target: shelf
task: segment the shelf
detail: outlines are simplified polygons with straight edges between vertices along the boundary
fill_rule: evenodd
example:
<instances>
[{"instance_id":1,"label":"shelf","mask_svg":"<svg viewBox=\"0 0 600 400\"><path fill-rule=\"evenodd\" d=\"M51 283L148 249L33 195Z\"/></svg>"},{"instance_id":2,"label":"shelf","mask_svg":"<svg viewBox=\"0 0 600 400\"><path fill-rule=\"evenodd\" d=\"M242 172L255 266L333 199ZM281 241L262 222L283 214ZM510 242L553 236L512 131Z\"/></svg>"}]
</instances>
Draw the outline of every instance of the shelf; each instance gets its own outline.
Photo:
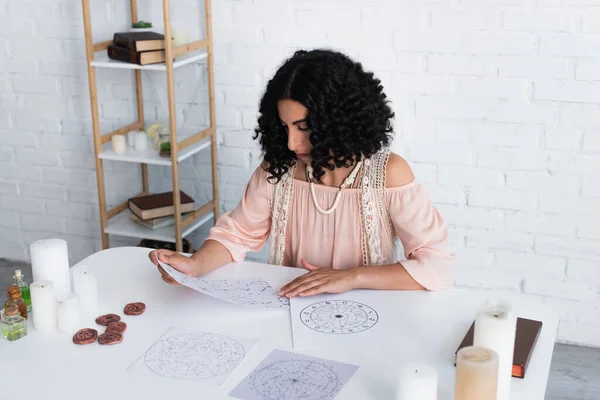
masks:
<instances>
[{"instance_id":1,"label":"shelf","mask_svg":"<svg viewBox=\"0 0 600 400\"><path fill-rule=\"evenodd\" d=\"M135 69L161 71L166 71L166 65L164 62L155 64L141 65L114 60L109 58L106 52L99 52L94 55L94 60L90 62L90 65L97 68ZM202 50L204 51L187 53L177 57L175 62L173 64L173 68L177 68L189 64L205 59L208 57L206 50Z\"/></svg>"},{"instance_id":2,"label":"shelf","mask_svg":"<svg viewBox=\"0 0 600 400\"><path fill-rule=\"evenodd\" d=\"M212 146L216 137L214 73L214 62L212 48L211 0L204 1L204 38L188 42L179 46L170 46L170 56L165 62L143 65L111 59L108 55L108 48L114 43L111 39L95 42L92 36L92 25L91 0L81 0L83 15L83 32L85 40L85 50L93 135L95 160L107 160L142 164L141 176L143 191L148 192L150 170L145 166L150 165L166 166L171 169L173 192L181 191L179 163L195 155L207 148L216 151ZM123 153L113 153L111 140L114 135L123 135L131 131L144 129L144 120L143 81L149 78L138 71L164 71L166 79L166 107L170 122L175 122L177 106L174 70L185 65L206 70L206 78L208 93L209 120L203 130L195 132L183 132L173 131L174 140L178 142L178 151L171 156L163 157L149 144L145 151L137 151L128 145ZM96 176L100 217L102 248L107 250L110 246L110 235L138 238L146 238L174 242L177 250L181 251L183 238L208 221L219 217L218 179L212 179L213 198L194 212L192 216L184 218L189 225L182 229L181 235L175 237L175 225L155 230L134 222L125 202L114 206L109 211L106 207L106 194L104 174L105 163L99 162ZM137 116L134 122L103 134L100 119L101 112L99 104L97 74L99 68L135 71L135 80ZM166 25L171 23L172 0L160 0L162 4L162 18ZM129 6L130 21L134 23L138 22L138 0L131 0ZM217 175L217 155L206 152L201 155L210 157L212 174Z\"/></svg>"},{"instance_id":3,"label":"shelf","mask_svg":"<svg viewBox=\"0 0 600 400\"><path fill-rule=\"evenodd\" d=\"M153 230L140 225L132 220L129 210L125 210L108 221L108 225L104 231L106 234L123 236L144 239L144 238L170 242L175 242L175 225ZM186 237L196 229L213 218L213 212L208 212L183 230L182 237Z\"/></svg>"},{"instance_id":4,"label":"shelf","mask_svg":"<svg viewBox=\"0 0 600 400\"><path fill-rule=\"evenodd\" d=\"M112 143L109 142L103 145L102 150L98 155L98 157L104 160L109 160L126 162L141 163L156 165L171 166L172 164L170 157L161 157L158 150L154 150L150 142L146 151L138 151L128 146L127 147L125 152L121 153L115 153L112 149ZM178 152L178 161L180 162L211 146L210 136L193 144Z\"/></svg>"}]
</instances>

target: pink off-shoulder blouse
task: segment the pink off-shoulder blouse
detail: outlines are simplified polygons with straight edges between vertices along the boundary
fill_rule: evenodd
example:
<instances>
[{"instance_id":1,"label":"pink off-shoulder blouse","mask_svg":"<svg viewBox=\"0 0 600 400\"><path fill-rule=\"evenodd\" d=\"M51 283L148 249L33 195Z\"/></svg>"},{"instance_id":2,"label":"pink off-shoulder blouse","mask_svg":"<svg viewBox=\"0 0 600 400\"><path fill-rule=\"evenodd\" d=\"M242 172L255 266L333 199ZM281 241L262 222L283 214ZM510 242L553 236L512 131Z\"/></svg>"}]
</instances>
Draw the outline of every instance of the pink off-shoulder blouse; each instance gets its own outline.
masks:
<instances>
[{"instance_id":1,"label":"pink off-shoulder blouse","mask_svg":"<svg viewBox=\"0 0 600 400\"><path fill-rule=\"evenodd\" d=\"M361 225L358 188L343 189L338 207L329 215L320 214L315 207L308 182L295 179L288 217L284 262L286 266L301 267L301 258L315 265L340 269L357 267L362 264L361 241ZM444 221L421 185L414 179L410 184L385 189L387 205L394 232L401 242L406 260L398 261L417 282L428 290L438 290L452 287L454 280L454 258L448 242L448 232ZM217 241L227 248L235 262L243 261L248 251L258 251L263 247L269 237L271 225L271 212L269 204L270 185L267 180L267 173L260 165L253 174L237 207L230 212L223 214L211 230L207 239ZM333 202L338 188L315 184L315 193L321 208L329 208ZM382 243L383 254L392 254L394 243ZM390 265L397 260L389 260Z\"/></svg>"}]
</instances>

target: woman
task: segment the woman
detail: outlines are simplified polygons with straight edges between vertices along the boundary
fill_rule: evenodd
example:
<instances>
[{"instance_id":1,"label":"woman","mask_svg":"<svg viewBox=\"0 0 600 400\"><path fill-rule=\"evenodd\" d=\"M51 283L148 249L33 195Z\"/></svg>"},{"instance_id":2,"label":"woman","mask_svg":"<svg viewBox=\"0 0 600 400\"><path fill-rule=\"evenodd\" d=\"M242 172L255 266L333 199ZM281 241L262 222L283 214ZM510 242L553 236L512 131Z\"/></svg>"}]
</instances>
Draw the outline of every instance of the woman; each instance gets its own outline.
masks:
<instances>
[{"instance_id":1,"label":"woman","mask_svg":"<svg viewBox=\"0 0 600 400\"><path fill-rule=\"evenodd\" d=\"M327 50L298 51L282 65L268 84L260 104L260 114L256 131L264 156L263 164L255 170L237 207L219 219L200 249L191 258L166 250L150 252L150 259L158 266L157 258L190 276L200 276L226 263L243 261L247 251L257 251L270 239L269 263L304 268L309 272L282 287L279 295L290 297L314 295L320 293L342 293L353 289L438 290L452 287L454 278L453 255L449 247L445 223L404 159L388 150L391 139L393 115L379 80L343 54ZM403 246L406 260L399 261L396 253L399 243ZM163 281L177 283L159 266Z\"/></svg>"}]
</instances>

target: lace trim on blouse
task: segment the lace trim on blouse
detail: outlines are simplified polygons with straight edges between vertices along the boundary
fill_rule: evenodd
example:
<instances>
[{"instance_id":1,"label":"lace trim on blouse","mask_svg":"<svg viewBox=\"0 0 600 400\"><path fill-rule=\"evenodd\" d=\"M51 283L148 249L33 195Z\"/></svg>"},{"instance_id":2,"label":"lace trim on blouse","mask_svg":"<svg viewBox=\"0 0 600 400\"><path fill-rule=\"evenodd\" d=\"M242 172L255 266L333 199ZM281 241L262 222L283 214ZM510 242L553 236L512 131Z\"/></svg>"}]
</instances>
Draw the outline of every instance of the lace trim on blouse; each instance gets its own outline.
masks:
<instances>
[{"instance_id":1,"label":"lace trim on blouse","mask_svg":"<svg viewBox=\"0 0 600 400\"><path fill-rule=\"evenodd\" d=\"M384 254L381 243L394 241L393 226L388 212L385 194L386 168L390 153L389 149L384 149L369 158L364 160L358 190L359 194L358 198L361 215L361 228L362 238L361 249L363 266L380 265L394 262L392 254ZM271 186L269 201L272 214L272 222L270 238L269 264L282 265L285 249L288 216L291 196L292 196L296 164L281 178L278 183Z\"/></svg>"}]
</instances>

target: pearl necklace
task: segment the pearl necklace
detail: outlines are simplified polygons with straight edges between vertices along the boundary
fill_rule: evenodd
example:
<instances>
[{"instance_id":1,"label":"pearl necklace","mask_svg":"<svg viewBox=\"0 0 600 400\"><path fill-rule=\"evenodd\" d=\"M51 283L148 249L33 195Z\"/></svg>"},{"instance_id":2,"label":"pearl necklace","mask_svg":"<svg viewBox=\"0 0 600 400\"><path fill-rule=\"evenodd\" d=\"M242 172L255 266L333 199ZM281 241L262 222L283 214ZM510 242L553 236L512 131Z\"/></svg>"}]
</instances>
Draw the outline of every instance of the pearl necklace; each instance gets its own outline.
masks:
<instances>
[{"instance_id":1,"label":"pearl necklace","mask_svg":"<svg viewBox=\"0 0 600 400\"><path fill-rule=\"evenodd\" d=\"M306 170L310 186L312 198L316 208L320 213L327 215L332 213L338 206L341 195L342 189L348 186L352 186L359 171L363 161L359 161L346 179L342 183L339 188L337 192L332 206L328 209L323 209L318 203L315 192L314 185L313 169L310 165L306 165Z\"/></svg>"}]
</instances>

